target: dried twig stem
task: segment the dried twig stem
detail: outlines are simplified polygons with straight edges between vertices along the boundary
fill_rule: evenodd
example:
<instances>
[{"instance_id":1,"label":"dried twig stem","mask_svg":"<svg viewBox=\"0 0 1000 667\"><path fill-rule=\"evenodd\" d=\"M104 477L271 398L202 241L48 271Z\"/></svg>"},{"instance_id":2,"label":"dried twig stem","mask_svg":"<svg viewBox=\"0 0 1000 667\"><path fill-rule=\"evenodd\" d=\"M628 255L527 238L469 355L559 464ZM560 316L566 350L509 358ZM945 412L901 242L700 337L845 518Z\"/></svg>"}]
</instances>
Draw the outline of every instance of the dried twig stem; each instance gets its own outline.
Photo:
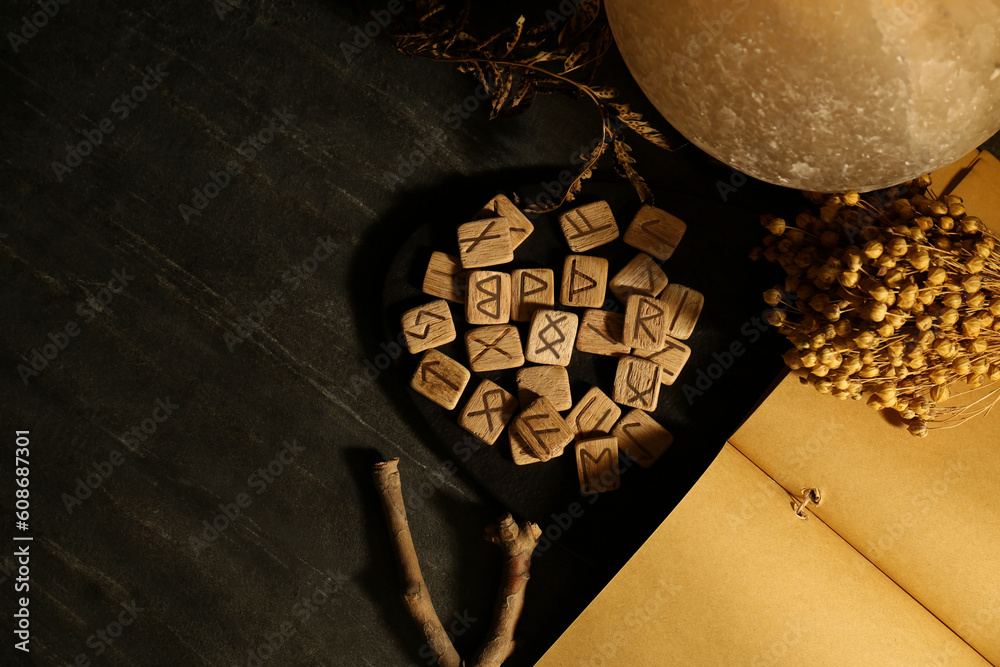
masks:
<instances>
[{"instance_id":1,"label":"dried twig stem","mask_svg":"<svg viewBox=\"0 0 1000 667\"><path fill-rule=\"evenodd\" d=\"M462 667L463 662L454 647L436 613L420 569L406 515L398 469L398 457L389 461L377 463L373 468L373 478L379 493L399 566L403 584L402 598L409 612L423 632L428 645L442 667Z\"/></svg>"},{"instance_id":2,"label":"dried twig stem","mask_svg":"<svg viewBox=\"0 0 1000 667\"><path fill-rule=\"evenodd\" d=\"M408 524L401 488L397 459L374 464L373 477L379 492L403 579L403 599L409 612L420 627L439 664L445 667L466 667L440 622L423 579ZM498 525L487 530L487 539L500 547L504 556L503 577L487 639L468 667L499 667L512 653L515 645L513 635L523 608L532 554L542 533L537 525L529 522L518 523L508 514L500 519Z\"/></svg>"}]
</instances>

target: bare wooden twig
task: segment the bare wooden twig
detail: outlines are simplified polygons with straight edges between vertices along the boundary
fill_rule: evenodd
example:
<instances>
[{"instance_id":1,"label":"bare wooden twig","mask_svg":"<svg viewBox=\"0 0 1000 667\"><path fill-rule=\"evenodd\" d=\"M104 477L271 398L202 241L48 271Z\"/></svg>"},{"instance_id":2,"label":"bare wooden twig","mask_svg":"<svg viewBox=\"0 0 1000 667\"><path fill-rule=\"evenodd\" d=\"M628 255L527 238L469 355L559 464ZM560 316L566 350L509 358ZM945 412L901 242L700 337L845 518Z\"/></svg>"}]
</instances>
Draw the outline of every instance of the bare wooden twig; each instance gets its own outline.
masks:
<instances>
[{"instance_id":1,"label":"bare wooden twig","mask_svg":"<svg viewBox=\"0 0 1000 667\"><path fill-rule=\"evenodd\" d=\"M375 464L373 468L373 478L380 495L384 512L396 554L403 583L402 598L409 612L421 629L429 647L442 667L462 667L464 663L455 649L436 613L421 572L407 519L398 470L398 457L388 461Z\"/></svg>"},{"instance_id":2,"label":"bare wooden twig","mask_svg":"<svg viewBox=\"0 0 1000 667\"><path fill-rule=\"evenodd\" d=\"M501 518L498 525L487 530L487 539L501 547L504 556L503 577L487 639L470 664L466 663L459 655L437 616L421 573L406 515L396 458L389 461L378 463L373 467L373 477L379 492L403 579L403 598L408 610L422 631L439 664L446 667L499 667L512 653L515 645L513 635L523 608L532 555L541 534L539 527L531 522L516 523L510 513Z\"/></svg>"}]
</instances>

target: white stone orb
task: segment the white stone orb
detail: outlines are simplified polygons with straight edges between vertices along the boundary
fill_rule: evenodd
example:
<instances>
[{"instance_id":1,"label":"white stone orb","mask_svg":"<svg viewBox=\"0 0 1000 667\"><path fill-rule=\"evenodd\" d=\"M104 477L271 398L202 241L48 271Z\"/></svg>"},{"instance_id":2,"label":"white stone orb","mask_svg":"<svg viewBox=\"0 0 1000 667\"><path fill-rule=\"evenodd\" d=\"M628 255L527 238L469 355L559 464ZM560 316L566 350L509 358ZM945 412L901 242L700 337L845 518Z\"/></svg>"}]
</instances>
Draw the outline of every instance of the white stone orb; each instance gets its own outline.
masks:
<instances>
[{"instance_id":1,"label":"white stone orb","mask_svg":"<svg viewBox=\"0 0 1000 667\"><path fill-rule=\"evenodd\" d=\"M1000 130L1000 0L606 0L607 12L615 39L627 65L646 95L674 128L707 153L749 175L774 184L818 192L865 191L895 185L955 161Z\"/></svg>"}]
</instances>

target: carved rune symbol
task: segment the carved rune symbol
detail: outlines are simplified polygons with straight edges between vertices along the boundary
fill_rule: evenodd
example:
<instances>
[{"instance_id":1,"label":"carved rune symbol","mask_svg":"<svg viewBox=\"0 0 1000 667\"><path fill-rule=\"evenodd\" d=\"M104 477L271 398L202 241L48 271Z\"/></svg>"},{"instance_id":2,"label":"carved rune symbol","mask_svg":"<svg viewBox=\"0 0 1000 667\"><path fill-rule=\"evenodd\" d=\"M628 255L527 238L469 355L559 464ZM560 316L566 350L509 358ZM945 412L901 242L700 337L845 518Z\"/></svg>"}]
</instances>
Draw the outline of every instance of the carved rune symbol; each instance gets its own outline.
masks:
<instances>
[{"instance_id":1,"label":"carved rune symbol","mask_svg":"<svg viewBox=\"0 0 1000 667\"><path fill-rule=\"evenodd\" d=\"M648 283L648 291L653 292L655 288L654 282L653 271L653 262L651 258L647 258L646 263L646 271Z\"/></svg>"},{"instance_id":2,"label":"carved rune symbol","mask_svg":"<svg viewBox=\"0 0 1000 667\"><path fill-rule=\"evenodd\" d=\"M606 457L608 458L608 468L611 468L611 448L604 448L599 455L595 458L585 449L581 450L580 457L582 471L584 484L583 485L588 492L591 491L590 473L595 468L600 471L599 462ZM589 467L584 459L589 459L593 465Z\"/></svg>"},{"instance_id":3,"label":"carved rune symbol","mask_svg":"<svg viewBox=\"0 0 1000 667\"><path fill-rule=\"evenodd\" d=\"M526 442L538 458L549 455L550 450L540 436L546 434L559 432L559 428L537 429L532 425L532 421L549 419L549 414L536 414L534 415L524 416L522 421L529 432L535 436L535 443L528 441Z\"/></svg>"},{"instance_id":4,"label":"carved rune symbol","mask_svg":"<svg viewBox=\"0 0 1000 667\"><path fill-rule=\"evenodd\" d=\"M466 249L466 252L471 253L482 241L493 240L501 238L501 234L488 235L489 231L493 228L497 221L493 220L483 229L479 236L473 237L460 238L458 243L472 242Z\"/></svg>"},{"instance_id":5,"label":"carved rune symbol","mask_svg":"<svg viewBox=\"0 0 1000 667\"><path fill-rule=\"evenodd\" d=\"M503 409L504 400L503 396L505 392L501 389L493 389L483 393L482 397L483 410L474 411L467 414L471 416L485 415L488 423L488 430L493 431L494 427L492 417L493 413L501 413ZM499 399L499 405L495 407L490 407L490 399L496 395Z\"/></svg>"},{"instance_id":6,"label":"carved rune symbol","mask_svg":"<svg viewBox=\"0 0 1000 667\"><path fill-rule=\"evenodd\" d=\"M592 397L580 412L575 419L578 432L585 430L581 420L593 405L597 399L596 397ZM598 421L594 424L594 430L603 430L602 425L612 412L612 408L608 408Z\"/></svg>"},{"instance_id":7,"label":"carved rune symbol","mask_svg":"<svg viewBox=\"0 0 1000 667\"><path fill-rule=\"evenodd\" d=\"M594 288L597 284L596 280L580 271L577 270L577 260L573 259L571 263L570 288L569 295L571 299L581 292L587 291ZM578 276L585 281L585 286L581 287L576 287L576 280Z\"/></svg>"},{"instance_id":8,"label":"carved rune symbol","mask_svg":"<svg viewBox=\"0 0 1000 667\"><path fill-rule=\"evenodd\" d=\"M683 350L682 347L668 338L665 342L665 347L666 348L647 358L659 364L659 360L665 355L674 350ZM676 372L669 369L665 366L661 365L661 373L668 374L668 377L676 377Z\"/></svg>"},{"instance_id":9,"label":"carved rune symbol","mask_svg":"<svg viewBox=\"0 0 1000 667\"><path fill-rule=\"evenodd\" d=\"M570 240L593 234L599 231L612 227L611 223L605 224L599 227L594 227L592 223L579 211L573 211L567 215L567 220L577 233L567 237ZM574 217L578 219L578 221L574 221ZM569 217L571 214L573 217Z\"/></svg>"},{"instance_id":10,"label":"carved rune symbol","mask_svg":"<svg viewBox=\"0 0 1000 667\"><path fill-rule=\"evenodd\" d=\"M608 334L594 326L594 325L588 322L586 325L588 327L608 342L616 345L620 343L617 341L608 335Z\"/></svg>"},{"instance_id":11,"label":"carved rune symbol","mask_svg":"<svg viewBox=\"0 0 1000 667\"><path fill-rule=\"evenodd\" d=\"M626 386L633 392L627 400L632 401L638 400L644 405L652 407L652 394L655 387L654 382L650 381L647 388L644 390L639 389L633 382L633 378L635 374L635 364L630 364L626 380Z\"/></svg>"},{"instance_id":12,"label":"carved rune symbol","mask_svg":"<svg viewBox=\"0 0 1000 667\"><path fill-rule=\"evenodd\" d=\"M548 282L532 274L526 272L521 274L520 279L520 290L522 298L545 291L548 287ZM526 281L529 279L535 282L537 286L531 289L526 289Z\"/></svg>"},{"instance_id":13,"label":"carved rune symbol","mask_svg":"<svg viewBox=\"0 0 1000 667\"><path fill-rule=\"evenodd\" d=\"M636 447L645 455L643 458L652 458L652 453L643 446L638 439L629 432L632 429L638 428L642 425L637 422L622 424L622 431Z\"/></svg>"},{"instance_id":14,"label":"carved rune symbol","mask_svg":"<svg viewBox=\"0 0 1000 667\"><path fill-rule=\"evenodd\" d=\"M672 241L665 238L655 231L651 231L650 227L654 227L665 221L654 217L654 219L645 221L640 225L640 229L652 237L669 246L673 245Z\"/></svg>"},{"instance_id":15,"label":"carved rune symbol","mask_svg":"<svg viewBox=\"0 0 1000 667\"><path fill-rule=\"evenodd\" d=\"M567 319L567 315L564 315L554 320L552 313L545 313L545 317L547 322L545 327L540 330L538 334L539 339L543 345L536 349L536 354L541 354L548 350L555 355L557 359L561 358L558 350L553 346L566 340L565 334L558 325ZM559 337L550 339L545 334L550 331L554 332L553 335Z\"/></svg>"},{"instance_id":16,"label":"carved rune symbol","mask_svg":"<svg viewBox=\"0 0 1000 667\"><path fill-rule=\"evenodd\" d=\"M509 328L505 328L491 343L487 343L481 339L475 338L470 339L485 347L469 360L471 362L477 361L490 350L498 352L510 360L513 357L509 353L497 346L504 339L510 330Z\"/></svg>"},{"instance_id":17,"label":"carved rune symbol","mask_svg":"<svg viewBox=\"0 0 1000 667\"><path fill-rule=\"evenodd\" d=\"M662 308L652 299L642 299L640 307L640 311L636 319L634 329L633 336L638 338L640 327L651 340L656 340L657 336L649 327L646 323L662 316L664 312ZM643 306L647 306L650 310L644 315L642 314Z\"/></svg>"},{"instance_id":18,"label":"carved rune symbol","mask_svg":"<svg viewBox=\"0 0 1000 667\"><path fill-rule=\"evenodd\" d=\"M690 293L686 290L682 292L682 296L680 301L677 305L673 317L669 326L669 329L673 330L682 311L682 309Z\"/></svg>"},{"instance_id":19,"label":"carved rune symbol","mask_svg":"<svg viewBox=\"0 0 1000 667\"><path fill-rule=\"evenodd\" d=\"M421 378L423 382L428 383L427 374L429 373L437 377L448 386L457 391L459 387L435 369L432 367L439 365L441 361L429 361L421 366Z\"/></svg>"},{"instance_id":20,"label":"carved rune symbol","mask_svg":"<svg viewBox=\"0 0 1000 667\"><path fill-rule=\"evenodd\" d=\"M420 325L422 316L426 316L427 319L433 319L439 321L446 320L443 316L428 310L420 310L417 315L414 322L414 326ZM409 332L413 337L422 340L426 338L433 323L425 325L422 333L418 333L412 329Z\"/></svg>"},{"instance_id":21,"label":"carved rune symbol","mask_svg":"<svg viewBox=\"0 0 1000 667\"><path fill-rule=\"evenodd\" d=\"M477 281L476 286L479 291L491 298L480 301L476 304L477 310L492 319L500 319L500 294L501 276L494 275ZM488 289L492 282L492 292ZM492 309L487 310L487 306L492 306Z\"/></svg>"}]
</instances>

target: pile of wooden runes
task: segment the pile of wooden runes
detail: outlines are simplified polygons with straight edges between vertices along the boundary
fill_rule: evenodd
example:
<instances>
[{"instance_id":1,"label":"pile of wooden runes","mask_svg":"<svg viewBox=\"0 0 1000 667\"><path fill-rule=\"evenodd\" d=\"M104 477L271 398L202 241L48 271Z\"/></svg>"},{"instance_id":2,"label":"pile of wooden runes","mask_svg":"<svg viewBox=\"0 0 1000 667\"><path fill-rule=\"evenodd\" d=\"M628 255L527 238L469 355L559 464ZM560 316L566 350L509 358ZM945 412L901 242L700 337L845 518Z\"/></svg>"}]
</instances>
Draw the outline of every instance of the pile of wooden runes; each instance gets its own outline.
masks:
<instances>
[{"instance_id":1,"label":"pile of wooden runes","mask_svg":"<svg viewBox=\"0 0 1000 667\"><path fill-rule=\"evenodd\" d=\"M576 439L576 459L582 493L610 491L619 487L618 449L644 467L652 465L672 443L672 435L648 414L656 409L661 384L672 384L691 354L683 341L691 335L704 303L703 295L687 287L670 283L657 261L671 257L687 226L679 219L650 205L642 207L624 234L623 242L641 251L608 281L609 260L582 254L618 239L620 229L606 201L577 207L560 216L560 225L571 252L564 260L558 298L562 307L585 309L581 315L556 307L556 277L553 269L516 269L509 273L485 268L511 263L518 246L533 232L533 225L509 199L501 195L491 200L472 221L458 226L459 257L434 251L425 274L422 292L440 298L404 313L402 326L410 353L424 353L410 384L413 389L448 410L456 409L472 375L464 365L433 348L455 340L456 331L448 301L464 305L465 319L473 327L464 335L469 367L477 373L517 368L518 398L488 379L481 380L459 413L458 422L464 429L489 444L495 443L508 424L512 459L517 464L528 464L557 458ZM573 404L567 370L575 346L576 351L619 358L611 399L595 385ZM606 287L625 305L625 314L604 310ZM524 345L517 327L510 322L529 322ZM632 408L624 417L618 404Z\"/></svg>"}]
</instances>

